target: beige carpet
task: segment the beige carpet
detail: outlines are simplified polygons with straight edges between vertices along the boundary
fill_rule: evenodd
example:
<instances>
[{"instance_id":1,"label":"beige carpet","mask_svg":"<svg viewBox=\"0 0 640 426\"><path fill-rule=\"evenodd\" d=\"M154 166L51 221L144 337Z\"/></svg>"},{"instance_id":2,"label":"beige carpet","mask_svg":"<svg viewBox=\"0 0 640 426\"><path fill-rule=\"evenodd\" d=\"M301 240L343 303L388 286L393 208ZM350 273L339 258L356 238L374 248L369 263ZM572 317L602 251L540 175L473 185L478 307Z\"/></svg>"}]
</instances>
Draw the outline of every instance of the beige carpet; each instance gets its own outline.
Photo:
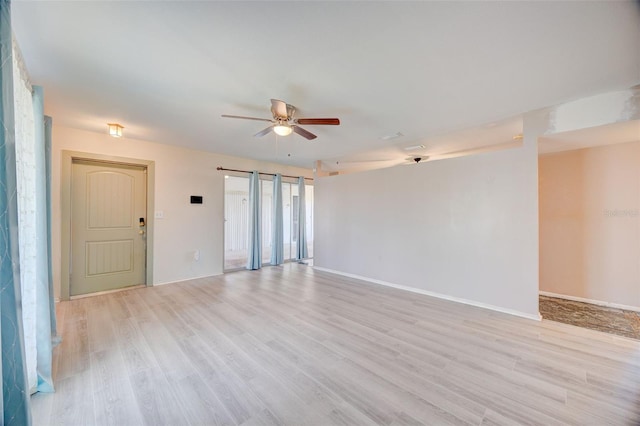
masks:
<instances>
[{"instance_id":1,"label":"beige carpet","mask_svg":"<svg viewBox=\"0 0 640 426\"><path fill-rule=\"evenodd\" d=\"M540 312L543 318L554 321L597 330L640 340L640 313L631 311L594 305L588 303L578 302L544 296L540 296L539 305Z\"/></svg>"}]
</instances>

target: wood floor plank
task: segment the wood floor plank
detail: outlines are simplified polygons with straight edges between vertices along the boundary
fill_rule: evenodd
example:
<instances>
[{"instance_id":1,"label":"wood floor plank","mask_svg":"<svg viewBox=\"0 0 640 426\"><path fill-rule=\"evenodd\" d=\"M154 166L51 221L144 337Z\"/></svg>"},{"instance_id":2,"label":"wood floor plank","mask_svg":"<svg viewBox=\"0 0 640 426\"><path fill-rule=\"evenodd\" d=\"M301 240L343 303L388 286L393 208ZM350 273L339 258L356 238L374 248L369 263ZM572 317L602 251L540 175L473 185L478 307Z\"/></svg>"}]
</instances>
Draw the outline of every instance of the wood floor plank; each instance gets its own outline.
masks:
<instances>
[{"instance_id":1,"label":"wood floor plank","mask_svg":"<svg viewBox=\"0 0 640 426\"><path fill-rule=\"evenodd\" d=\"M47 394L46 397L52 398L51 418L41 419L34 419L35 424L79 425L95 424L94 403L94 393L87 394L87 389L93 389L90 371L85 370L56 382L56 394Z\"/></svg>"},{"instance_id":2,"label":"wood floor plank","mask_svg":"<svg viewBox=\"0 0 640 426\"><path fill-rule=\"evenodd\" d=\"M129 379L120 375L120 371L126 369L120 351L103 351L91 353L91 368L92 382L96 391L93 393L95 418L95 425L121 425L127 423L141 424L142 420L139 409L135 400Z\"/></svg>"},{"instance_id":3,"label":"wood floor plank","mask_svg":"<svg viewBox=\"0 0 640 426\"><path fill-rule=\"evenodd\" d=\"M190 362L197 366L198 374L223 405L236 424L242 424L256 417L262 417L266 408L246 383L230 369L224 363L208 346L204 344L198 336L194 336L182 340L186 355Z\"/></svg>"},{"instance_id":4,"label":"wood floor plank","mask_svg":"<svg viewBox=\"0 0 640 426\"><path fill-rule=\"evenodd\" d=\"M232 418L224 406L217 397L198 375L196 374L179 380L176 384L171 384L174 388L177 399L181 407L185 417L189 424L194 425L201 425L205 424L218 425L235 425L236 423Z\"/></svg>"},{"instance_id":5,"label":"wood floor plank","mask_svg":"<svg viewBox=\"0 0 640 426\"><path fill-rule=\"evenodd\" d=\"M175 395L174 390L166 379L161 369L157 368L151 368L137 372L130 377L132 387L141 416L145 425L153 426L156 425L173 425L188 424L187 417L183 411Z\"/></svg>"},{"instance_id":6,"label":"wood floor plank","mask_svg":"<svg viewBox=\"0 0 640 426\"><path fill-rule=\"evenodd\" d=\"M114 320L108 301L112 296L110 295L104 295L107 297L98 297L78 299L86 304L87 326L87 331L89 342L89 351L96 352L108 349L116 344L113 326Z\"/></svg>"},{"instance_id":7,"label":"wood floor plank","mask_svg":"<svg viewBox=\"0 0 640 426\"><path fill-rule=\"evenodd\" d=\"M49 396L49 394L43 393L36 393L31 396L31 403L32 419L51 419L54 399Z\"/></svg>"},{"instance_id":8,"label":"wood floor plank","mask_svg":"<svg viewBox=\"0 0 640 426\"><path fill-rule=\"evenodd\" d=\"M172 335L168 327L161 320L163 314L159 314L154 320L142 320L137 323L143 337L158 365L168 379L178 380L197 373L191 364L183 363L184 355L178 339L183 335ZM162 310L163 304L153 306L153 310Z\"/></svg>"},{"instance_id":9,"label":"wood floor plank","mask_svg":"<svg viewBox=\"0 0 640 426\"><path fill-rule=\"evenodd\" d=\"M534 321L338 276L298 264L280 266L84 298L58 304L57 315L62 342L54 351L54 381L58 392L32 396L33 424L90 425L96 424L147 425L422 425L633 425L640 424L640 342L548 321Z\"/></svg>"}]
</instances>

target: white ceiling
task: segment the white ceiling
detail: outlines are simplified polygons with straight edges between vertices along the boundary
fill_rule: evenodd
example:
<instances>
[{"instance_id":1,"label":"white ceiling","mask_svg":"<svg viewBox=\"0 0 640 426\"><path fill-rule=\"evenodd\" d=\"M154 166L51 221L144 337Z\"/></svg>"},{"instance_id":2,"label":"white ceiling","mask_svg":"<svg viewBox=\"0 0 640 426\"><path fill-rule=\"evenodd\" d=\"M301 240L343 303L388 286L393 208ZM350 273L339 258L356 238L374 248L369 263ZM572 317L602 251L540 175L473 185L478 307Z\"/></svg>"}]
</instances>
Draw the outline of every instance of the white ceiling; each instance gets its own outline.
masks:
<instances>
[{"instance_id":1,"label":"white ceiling","mask_svg":"<svg viewBox=\"0 0 640 426\"><path fill-rule=\"evenodd\" d=\"M557 133L548 137L540 138L538 142L539 149L539 153L544 154L585 148L623 143L640 141L640 120L632 120L623 122L572 131Z\"/></svg>"},{"instance_id":2,"label":"white ceiling","mask_svg":"<svg viewBox=\"0 0 640 426\"><path fill-rule=\"evenodd\" d=\"M56 124L105 133L107 121L125 125L125 136L232 155L309 167L318 159L327 163L407 157L402 147L424 143L426 155L508 142L521 128L521 113L602 92L624 89L640 84L640 7L638 2L372 2L295 2L85 1L13 1L14 30L34 84L45 86L46 111ZM277 139L273 133L259 139L252 136L267 123L220 118L221 113L269 118L270 98L282 99L299 108L298 117L340 117L342 126L306 126L319 137L312 142L295 135ZM405 136L386 141L380 137L400 132Z\"/></svg>"}]
</instances>

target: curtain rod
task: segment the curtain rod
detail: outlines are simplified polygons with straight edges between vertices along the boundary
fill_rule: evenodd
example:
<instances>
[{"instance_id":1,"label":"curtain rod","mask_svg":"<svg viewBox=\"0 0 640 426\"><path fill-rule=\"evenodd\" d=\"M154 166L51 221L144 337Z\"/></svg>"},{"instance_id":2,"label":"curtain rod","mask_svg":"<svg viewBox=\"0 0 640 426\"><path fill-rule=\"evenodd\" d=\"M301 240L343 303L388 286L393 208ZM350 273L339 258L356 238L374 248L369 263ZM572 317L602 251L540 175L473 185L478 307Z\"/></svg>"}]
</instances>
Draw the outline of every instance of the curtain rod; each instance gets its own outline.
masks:
<instances>
[{"instance_id":1,"label":"curtain rod","mask_svg":"<svg viewBox=\"0 0 640 426\"><path fill-rule=\"evenodd\" d=\"M219 166L217 169L219 171L228 171L244 173L252 173L252 171L233 169L224 168ZM274 176L276 175L273 173L259 172L257 172L261 175L265 175ZM284 175L280 175L283 177L298 179L298 176ZM312 178L304 177L305 180L309 180L313 181L314 179Z\"/></svg>"}]
</instances>

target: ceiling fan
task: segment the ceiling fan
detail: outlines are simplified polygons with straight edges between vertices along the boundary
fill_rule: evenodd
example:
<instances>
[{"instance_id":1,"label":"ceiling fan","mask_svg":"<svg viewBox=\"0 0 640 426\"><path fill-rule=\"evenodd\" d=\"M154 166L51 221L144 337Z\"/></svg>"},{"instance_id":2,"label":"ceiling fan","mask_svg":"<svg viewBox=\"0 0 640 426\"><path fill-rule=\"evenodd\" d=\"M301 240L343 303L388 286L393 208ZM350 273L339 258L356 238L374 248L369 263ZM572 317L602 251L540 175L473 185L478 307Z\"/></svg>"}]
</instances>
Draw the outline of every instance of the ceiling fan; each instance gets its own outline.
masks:
<instances>
[{"instance_id":1,"label":"ceiling fan","mask_svg":"<svg viewBox=\"0 0 640 426\"><path fill-rule=\"evenodd\" d=\"M522 137L516 134L511 141L465 149L437 153L433 152L428 154L418 154L407 157L381 159L359 160L347 160L329 161L323 160L322 162L327 171L364 170L391 167L401 165L407 165L423 163L432 161L478 154L512 148L522 146Z\"/></svg>"},{"instance_id":2,"label":"ceiling fan","mask_svg":"<svg viewBox=\"0 0 640 426\"><path fill-rule=\"evenodd\" d=\"M362 160L349 160L343 161L339 160L334 162L324 162L329 168L333 169L364 168L380 168L410 164L417 164L421 162L430 160L430 156L426 155L417 155L399 159L384 159Z\"/></svg>"},{"instance_id":3,"label":"ceiling fan","mask_svg":"<svg viewBox=\"0 0 640 426\"><path fill-rule=\"evenodd\" d=\"M301 127L299 125L339 125L341 121L337 118L295 118L296 107L280 100L275 99L271 99L271 111L274 119L269 119L241 116L223 114L222 117L227 118L231 118L270 122L272 124L268 127L255 134L254 136L264 136L273 130L278 136L287 136L294 132L309 140L315 139L317 136Z\"/></svg>"}]
</instances>

